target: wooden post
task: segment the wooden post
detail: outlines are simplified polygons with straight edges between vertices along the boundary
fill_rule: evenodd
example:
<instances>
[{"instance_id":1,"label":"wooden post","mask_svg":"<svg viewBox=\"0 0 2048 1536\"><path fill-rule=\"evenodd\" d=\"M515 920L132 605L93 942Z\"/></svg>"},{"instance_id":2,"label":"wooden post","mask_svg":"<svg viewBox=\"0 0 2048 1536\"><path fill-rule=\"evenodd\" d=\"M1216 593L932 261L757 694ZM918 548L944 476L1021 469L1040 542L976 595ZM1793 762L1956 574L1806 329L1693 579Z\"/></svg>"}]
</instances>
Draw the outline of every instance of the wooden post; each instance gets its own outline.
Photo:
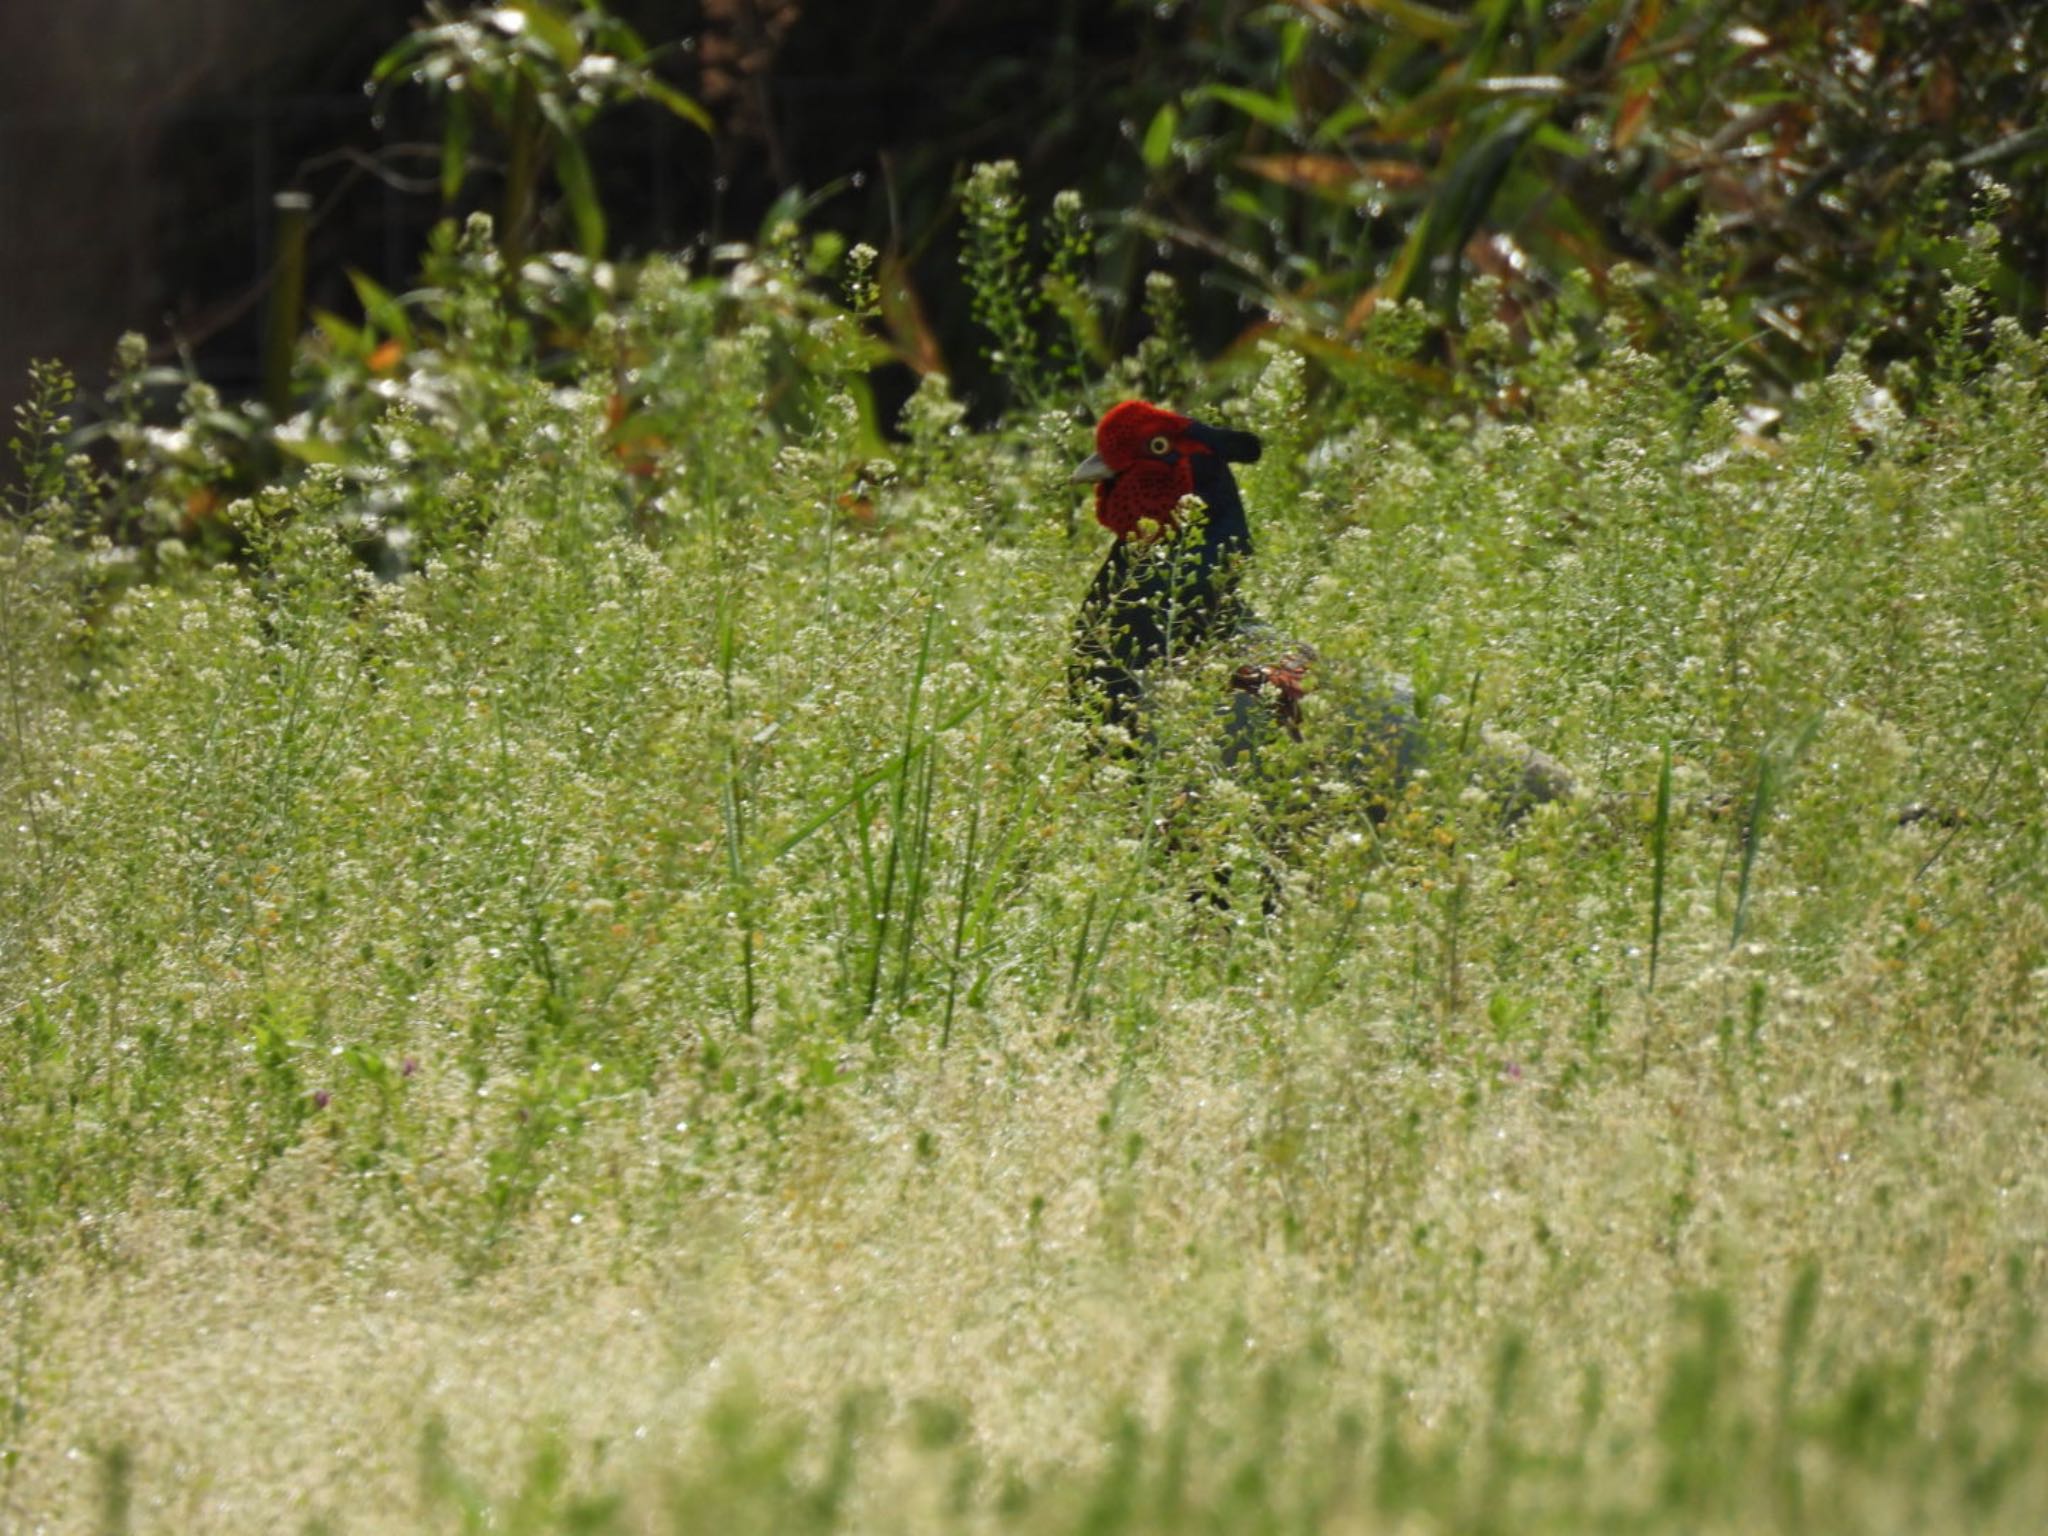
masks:
<instances>
[{"instance_id":1,"label":"wooden post","mask_svg":"<svg viewBox=\"0 0 2048 1536\"><path fill-rule=\"evenodd\" d=\"M282 420L290 408L293 365L302 321L306 274L306 243L313 198L305 192L289 191L275 194L272 205L276 215L275 246L263 349L263 397L273 422Z\"/></svg>"}]
</instances>

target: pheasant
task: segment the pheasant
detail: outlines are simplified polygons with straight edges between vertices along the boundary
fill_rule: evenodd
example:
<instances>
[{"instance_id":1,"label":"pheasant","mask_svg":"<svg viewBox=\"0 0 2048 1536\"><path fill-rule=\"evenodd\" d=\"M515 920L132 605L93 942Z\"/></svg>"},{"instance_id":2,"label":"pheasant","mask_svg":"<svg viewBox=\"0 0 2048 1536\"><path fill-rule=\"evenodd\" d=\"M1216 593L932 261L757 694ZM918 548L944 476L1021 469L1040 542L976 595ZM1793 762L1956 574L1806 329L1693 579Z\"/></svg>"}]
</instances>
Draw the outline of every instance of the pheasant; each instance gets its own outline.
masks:
<instances>
[{"instance_id":1,"label":"pheasant","mask_svg":"<svg viewBox=\"0 0 2048 1536\"><path fill-rule=\"evenodd\" d=\"M1111 408L1096 426L1096 450L1075 469L1072 479L1095 486L1096 518L1116 539L1090 587L1077 620L1068 687L1078 708L1137 742L1147 738L1147 687L1163 664L1219 656L1227 665L1227 686L1218 702L1225 767L1258 766L1263 748L1279 738L1304 742L1303 695L1332 687L1312 646L1288 641L1258 619L1238 590L1253 544L1246 510L1230 465L1258 461L1262 442L1252 433L1206 424L1145 402L1130 399ZM1316 722L1328 739L1304 743L1314 758L1374 792L1378 815L1420 764L1428 747L1411 682L1391 674L1339 692L1336 705ZM1481 773L1500 798L1504 820L1573 791L1570 773L1545 754L1515 750L1489 740L1481 745Z\"/></svg>"}]
</instances>

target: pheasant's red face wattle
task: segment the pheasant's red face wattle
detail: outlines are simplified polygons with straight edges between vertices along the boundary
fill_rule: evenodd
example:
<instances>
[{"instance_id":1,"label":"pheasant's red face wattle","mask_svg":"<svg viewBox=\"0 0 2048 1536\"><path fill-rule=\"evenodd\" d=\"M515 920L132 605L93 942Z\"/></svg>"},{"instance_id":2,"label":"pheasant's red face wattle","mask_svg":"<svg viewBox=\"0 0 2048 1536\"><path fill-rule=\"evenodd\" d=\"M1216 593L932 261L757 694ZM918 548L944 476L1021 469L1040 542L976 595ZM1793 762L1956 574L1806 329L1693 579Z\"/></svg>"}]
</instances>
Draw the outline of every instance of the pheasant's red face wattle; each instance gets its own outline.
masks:
<instances>
[{"instance_id":1,"label":"pheasant's red face wattle","mask_svg":"<svg viewBox=\"0 0 2048 1536\"><path fill-rule=\"evenodd\" d=\"M1096 429L1096 453L1110 475L1096 484L1096 515L1099 522L1121 540L1139 536L1147 520L1163 529L1173 527L1179 500L1193 492L1194 476L1190 456L1210 450L1187 435L1192 419L1136 400L1119 403L1103 416Z\"/></svg>"},{"instance_id":2,"label":"pheasant's red face wattle","mask_svg":"<svg viewBox=\"0 0 2048 1536\"><path fill-rule=\"evenodd\" d=\"M1119 473L1115 479L1098 484L1096 491L1096 516L1100 524L1121 539L1143 536L1147 521L1161 530L1172 527L1180 500L1192 492L1192 472L1184 461L1173 465L1143 462Z\"/></svg>"}]
</instances>

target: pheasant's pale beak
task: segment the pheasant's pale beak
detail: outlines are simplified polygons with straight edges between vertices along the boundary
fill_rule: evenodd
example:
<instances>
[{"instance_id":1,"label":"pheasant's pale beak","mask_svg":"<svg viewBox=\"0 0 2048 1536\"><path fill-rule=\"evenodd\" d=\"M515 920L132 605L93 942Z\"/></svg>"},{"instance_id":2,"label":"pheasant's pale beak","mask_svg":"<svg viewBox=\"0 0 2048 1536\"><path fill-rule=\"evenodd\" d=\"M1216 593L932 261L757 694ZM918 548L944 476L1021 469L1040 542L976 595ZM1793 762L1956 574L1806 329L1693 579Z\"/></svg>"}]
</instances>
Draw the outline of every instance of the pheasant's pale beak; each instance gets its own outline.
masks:
<instances>
[{"instance_id":1,"label":"pheasant's pale beak","mask_svg":"<svg viewBox=\"0 0 2048 1536\"><path fill-rule=\"evenodd\" d=\"M1098 483L1115 479L1115 472L1108 466L1099 453L1093 453L1080 463L1071 474L1070 481L1076 483Z\"/></svg>"}]
</instances>

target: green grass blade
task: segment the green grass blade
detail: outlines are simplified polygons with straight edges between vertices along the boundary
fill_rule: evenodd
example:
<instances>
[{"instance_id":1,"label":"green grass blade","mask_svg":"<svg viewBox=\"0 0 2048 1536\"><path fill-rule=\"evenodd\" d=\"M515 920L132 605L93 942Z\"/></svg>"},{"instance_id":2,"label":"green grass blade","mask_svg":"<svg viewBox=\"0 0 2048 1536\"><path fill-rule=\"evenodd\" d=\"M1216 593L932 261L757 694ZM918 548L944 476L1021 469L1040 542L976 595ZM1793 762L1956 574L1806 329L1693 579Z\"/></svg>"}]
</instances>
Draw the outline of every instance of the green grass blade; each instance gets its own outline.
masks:
<instances>
[{"instance_id":1,"label":"green grass blade","mask_svg":"<svg viewBox=\"0 0 2048 1536\"><path fill-rule=\"evenodd\" d=\"M1654 994L1663 935L1670 824L1673 754L1672 743L1667 739L1663 749L1659 774L1652 832L1653 875L1652 880L1652 908L1649 946L1648 989Z\"/></svg>"}]
</instances>

